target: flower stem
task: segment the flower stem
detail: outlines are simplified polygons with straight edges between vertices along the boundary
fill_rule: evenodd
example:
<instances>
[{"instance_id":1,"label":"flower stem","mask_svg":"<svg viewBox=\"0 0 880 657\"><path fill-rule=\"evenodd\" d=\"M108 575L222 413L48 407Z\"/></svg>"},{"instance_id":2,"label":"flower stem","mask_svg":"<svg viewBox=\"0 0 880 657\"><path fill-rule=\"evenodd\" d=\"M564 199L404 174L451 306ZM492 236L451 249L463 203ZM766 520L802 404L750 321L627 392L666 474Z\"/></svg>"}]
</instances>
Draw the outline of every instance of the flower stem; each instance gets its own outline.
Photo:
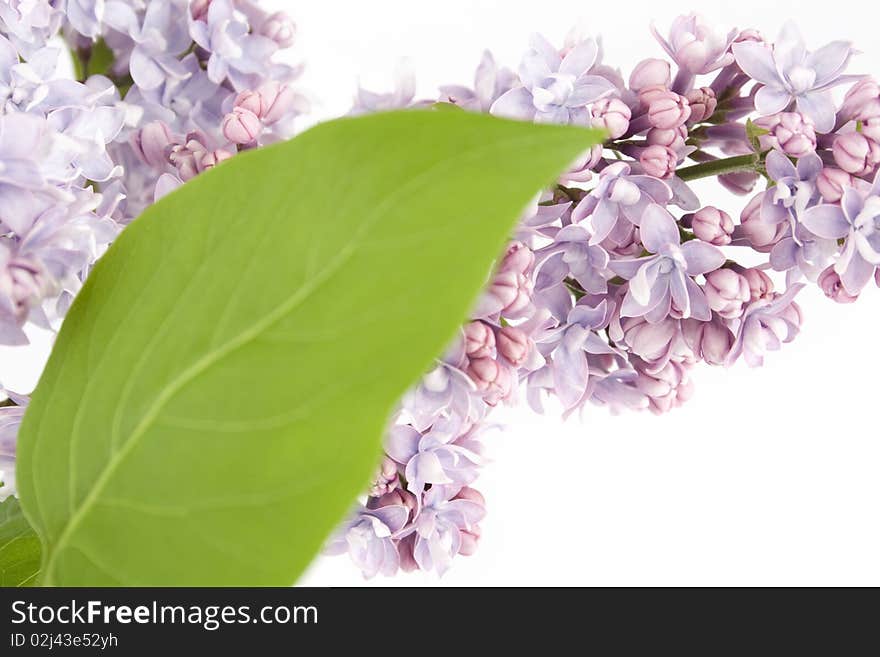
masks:
<instances>
[{"instance_id":1,"label":"flower stem","mask_svg":"<svg viewBox=\"0 0 880 657\"><path fill-rule=\"evenodd\" d=\"M749 154L718 159L682 168L676 171L676 175L684 181L689 181L743 171L758 172L761 158L759 154Z\"/></svg>"}]
</instances>

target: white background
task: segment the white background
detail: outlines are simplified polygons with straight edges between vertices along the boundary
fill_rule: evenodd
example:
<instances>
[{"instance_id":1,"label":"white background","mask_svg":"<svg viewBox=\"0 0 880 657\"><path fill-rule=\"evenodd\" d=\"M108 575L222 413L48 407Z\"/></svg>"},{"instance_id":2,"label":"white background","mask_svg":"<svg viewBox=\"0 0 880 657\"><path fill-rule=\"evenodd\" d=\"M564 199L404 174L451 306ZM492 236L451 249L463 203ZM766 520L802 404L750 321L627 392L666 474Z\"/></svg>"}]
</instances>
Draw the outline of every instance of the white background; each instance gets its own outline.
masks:
<instances>
[{"instance_id":1,"label":"white background","mask_svg":"<svg viewBox=\"0 0 880 657\"><path fill-rule=\"evenodd\" d=\"M486 494L488 509L480 549L474 557L460 558L443 579L424 573L370 581L373 585L880 585L880 447L877 374L880 366L880 291L870 288L856 305L838 307L812 287L799 297L806 319L802 334L758 371L739 365L728 371L701 366L695 372L697 396L684 407L660 418L648 414L615 416L591 407L582 421L535 416L525 409L504 410L496 417L510 426L487 446L493 461L476 486ZM665 28L675 15L696 6L721 29L755 26L770 36L793 15L813 48L837 38L852 39L863 51L850 70L880 73L880 46L876 40L877 10L862 2L807 8L803 2L674 3L543 0L539 2L445 0L440 4L405 0L276 2L266 2L287 9L299 23L301 50L309 63L306 84L322 117L346 112L359 77L374 88L389 84L399 57L409 57L419 76L420 93L430 97L439 83L469 83L483 48L491 48L500 61L515 68L531 31L540 31L557 44L580 18L591 33L603 35L607 60L628 72L639 58L663 55L647 30L652 19ZM357 585L365 582L346 558L320 558L300 583L310 585ZM30 352L0 350L4 384L28 390L41 359L39 346ZM737 215L744 201L725 201Z\"/></svg>"}]
</instances>

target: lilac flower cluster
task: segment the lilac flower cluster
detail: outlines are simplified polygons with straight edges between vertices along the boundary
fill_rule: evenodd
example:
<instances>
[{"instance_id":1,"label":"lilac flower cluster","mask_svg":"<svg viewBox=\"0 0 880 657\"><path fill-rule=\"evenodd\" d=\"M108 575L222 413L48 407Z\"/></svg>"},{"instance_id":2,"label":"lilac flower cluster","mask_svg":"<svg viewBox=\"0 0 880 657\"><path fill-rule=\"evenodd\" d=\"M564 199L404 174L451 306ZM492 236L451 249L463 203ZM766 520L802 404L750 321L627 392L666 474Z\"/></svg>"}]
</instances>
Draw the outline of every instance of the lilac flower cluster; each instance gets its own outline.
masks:
<instances>
[{"instance_id":1,"label":"lilac flower cluster","mask_svg":"<svg viewBox=\"0 0 880 657\"><path fill-rule=\"evenodd\" d=\"M753 367L799 333L802 313L794 300L805 281L816 284L839 304L854 301L873 278L880 284L880 85L869 77L843 75L854 51L848 42L836 41L811 52L791 24L771 43L753 29L717 34L697 14L677 18L666 36L653 32L669 59L643 59L626 78L602 62L599 42L573 34L561 49L535 35L516 73L499 66L488 52L479 64L473 87L444 86L439 102L514 119L598 127L607 131L607 142L584 153L555 186L541 194L523 218L484 295L454 346L404 399L386 438L386 457L364 504L336 534L329 550L348 553L366 577L419 568L443 573L457 554L472 554L485 511L482 497L471 487L484 463L480 446L490 409L523 393L539 413L550 395L571 415L589 402L617 410L669 411L692 396L690 372L698 361L727 366L741 359ZM738 222L725 210L701 203L687 183L710 176L734 193L748 196L762 179L767 185L745 204ZM392 94L360 92L357 112L427 104L414 101L414 80L406 78ZM842 102L835 101L834 88L848 86Z\"/></svg>"},{"instance_id":2,"label":"lilac flower cluster","mask_svg":"<svg viewBox=\"0 0 880 657\"><path fill-rule=\"evenodd\" d=\"M278 62L276 53L293 45L295 26L284 13L269 13L252 0L0 0L0 345L27 345L26 324L56 328L92 265L124 226L166 192L239 152L291 136L297 116L306 109L304 98L293 86L300 68ZM26 399L4 391L12 404L0 407L0 501L14 492L15 437ZM73 54L75 76L68 75L64 63Z\"/></svg>"}]
</instances>

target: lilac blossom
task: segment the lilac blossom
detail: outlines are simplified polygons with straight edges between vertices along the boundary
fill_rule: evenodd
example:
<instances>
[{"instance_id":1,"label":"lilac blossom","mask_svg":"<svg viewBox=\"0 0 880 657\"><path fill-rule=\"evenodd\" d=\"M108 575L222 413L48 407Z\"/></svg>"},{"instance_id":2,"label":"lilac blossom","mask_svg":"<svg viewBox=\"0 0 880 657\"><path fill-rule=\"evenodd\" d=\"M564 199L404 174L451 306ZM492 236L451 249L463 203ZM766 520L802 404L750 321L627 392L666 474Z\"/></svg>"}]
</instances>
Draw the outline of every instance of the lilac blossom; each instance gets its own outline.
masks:
<instances>
[{"instance_id":1,"label":"lilac blossom","mask_svg":"<svg viewBox=\"0 0 880 657\"><path fill-rule=\"evenodd\" d=\"M787 221L793 224L804 212L809 204L815 201L818 194L816 180L822 170L822 160L814 153L810 153L798 159L796 167L782 152L772 151L766 156L766 167L768 175L776 184L764 193L761 209L761 219L771 225Z\"/></svg>"},{"instance_id":2,"label":"lilac blossom","mask_svg":"<svg viewBox=\"0 0 880 657\"><path fill-rule=\"evenodd\" d=\"M668 185L656 178L647 175L633 174L631 165L624 162L618 162L610 165L601 171L599 183L574 210L572 214L572 221L587 225L591 231L590 244L598 244L611 235L618 223L618 219L622 217L638 226L648 207L655 203L666 204L672 199L672 193Z\"/></svg>"},{"instance_id":3,"label":"lilac blossom","mask_svg":"<svg viewBox=\"0 0 880 657\"><path fill-rule=\"evenodd\" d=\"M809 230L821 238L845 240L843 250L834 266L835 271L840 275L842 283L849 294L858 295L870 280L880 262L880 173L866 195L853 188L845 189L840 205L822 204L809 209L801 220Z\"/></svg>"},{"instance_id":4,"label":"lilac blossom","mask_svg":"<svg viewBox=\"0 0 880 657\"><path fill-rule=\"evenodd\" d=\"M719 37L700 15L692 13L686 16L680 16L673 21L668 38L664 38L652 25L652 33L667 53L680 68L693 75L710 73L733 62L733 57L729 52L730 45L738 33L736 29L731 30L726 37Z\"/></svg>"},{"instance_id":5,"label":"lilac blossom","mask_svg":"<svg viewBox=\"0 0 880 657\"><path fill-rule=\"evenodd\" d=\"M472 111L487 113L495 101L514 87L517 83L517 76L508 69L498 66L491 52L485 51L476 72L473 88L455 85L448 85L440 88L441 93L451 102L465 109Z\"/></svg>"},{"instance_id":6,"label":"lilac blossom","mask_svg":"<svg viewBox=\"0 0 880 657\"><path fill-rule=\"evenodd\" d=\"M599 47L595 40L589 39L577 44L564 56L540 35L534 35L530 43L531 49L524 57L520 67L519 74L522 85L503 94L491 107L491 113L511 118L541 122L589 124L589 113L587 108L590 104L614 93L614 86L604 77L588 74L598 59Z\"/></svg>"},{"instance_id":7,"label":"lilac blossom","mask_svg":"<svg viewBox=\"0 0 880 657\"><path fill-rule=\"evenodd\" d=\"M834 41L815 51L807 51L801 35L793 23L788 23L773 47L754 41L742 41L732 46L737 63L744 72L762 85L755 96L755 107L759 114L769 115L784 111L793 103L801 114L809 118L815 125L817 132L829 133L835 126L836 110L829 91L834 86L853 79L842 75L854 51L848 41Z\"/></svg>"},{"instance_id":8,"label":"lilac blossom","mask_svg":"<svg viewBox=\"0 0 880 657\"><path fill-rule=\"evenodd\" d=\"M190 75L178 58L190 46L191 40L181 16L187 11L185 0L150 0L143 15L139 17L134 7L119 1L107 2L105 18L108 25L130 37L134 43L129 61L130 73L135 83L142 89L149 90L157 88L168 78L182 80Z\"/></svg>"},{"instance_id":9,"label":"lilac blossom","mask_svg":"<svg viewBox=\"0 0 880 657\"><path fill-rule=\"evenodd\" d=\"M325 549L328 554L348 554L365 578L371 578L381 573L386 576L394 575L399 569L399 554L392 537L404 528L410 512L405 505L390 505L375 509L362 508L356 514L330 541Z\"/></svg>"},{"instance_id":10,"label":"lilac blossom","mask_svg":"<svg viewBox=\"0 0 880 657\"><path fill-rule=\"evenodd\" d=\"M391 459L403 467L409 490L418 494L422 493L427 485L454 485L461 486L471 483L476 479L482 460L474 443L462 429L460 419L439 419L430 429L423 433L408 425L396 425L391 428L386 439L386 452Z\"/></svg>"},{"instance_id":11,"label":"lilac blossom","mask_svg":"<svg viewBox=\"0 0 880 657\"><path fill-rule=\"evenodd\" d=\"M197 20L190 17L189 26L189 34L196 43L210 54L207 66L207 73L210 80L218 84L228 78L234 87L239 90L248 87L253 76L261 74L265 69L269 60L278 48L278 44L271 38L258 34L251 33L249 24L244 14L238 13L232 0L211 0L205 20Z\"/></svg>"},{"instance_id":12,"label":"lilac blossom","mask_svg":"<svg viewBox=\"0 0 880 657\"><path fill-rule=\"evenodd\" d=\"M728 357L728 362L732 362L741 356L749 366L753 367L762 365L766 352L779 350L782 344L792 341L799 332L801 321L800 309L793 300L803 286L799 284L795 284L782 294L775 295L772 299L755 301L749 304L740 320L734 343Z\"/></svg>"},{"instance_id":13,"label":"lilac blossom","mask_svg":"<svg viewBox=\"0 0 880 657\"><path fill-rule=\"evenodd\" d=\"M473 531L485 514L485 509L481 504L470 499L458 498L449 499L449 490L441 485L430 489L425 495L422 509L413 524L411 538L412 556L419 568L426 571L434 571L442 575L451 566L452 558L470 543L466 534Z\"/></svg>"},{"instance_id":14,"label":"lilac blossom","mask_svg":"<svg viewBox=\"0 0 880 657\"><path fill-rule=\"evenodd\" d=\"M653 255L637 259L612 261L609 266L616 273L629 281L629 287L621 309L621 316L637 317L644 316L651 322L658 322L673 312L681 318L692 317L706 321L711 317L704 292L692 277L710 272L720 267L726 261L723 253L715 247L699 240L693 240L681 244L679 231L675 221L669 213L657 204L647 207L640 226L641 237L646 250Z\"/></svg>"}]
</instances>

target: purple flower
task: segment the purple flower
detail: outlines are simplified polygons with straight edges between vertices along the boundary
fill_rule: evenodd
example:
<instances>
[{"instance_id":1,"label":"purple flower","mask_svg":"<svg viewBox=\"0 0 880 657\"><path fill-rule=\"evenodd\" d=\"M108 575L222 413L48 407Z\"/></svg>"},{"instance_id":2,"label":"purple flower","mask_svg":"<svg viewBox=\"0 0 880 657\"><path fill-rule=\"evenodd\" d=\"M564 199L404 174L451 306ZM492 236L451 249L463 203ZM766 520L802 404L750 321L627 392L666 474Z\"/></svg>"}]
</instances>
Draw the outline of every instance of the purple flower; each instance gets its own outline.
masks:
<instances>
[{"instance_id":1,"label":"purple flower","mask_svg":"<svg viewBox=\"0 0 880 657\"><path fill-rule=\"evenodd\" d=\"M709 73L732 63L733 57L728 51L739 30L733 30L724 38L715 34L699 14L692 13L685 16L679 16L673 21L668 38L664 38L652 24L651 30L655 37L663 48L679 67L692 75Z\"/></svg>"},{"instance_id":2,"label":"purple flower","mask_svg":"<svg viewBox=\"0 0 880 657\"><path fill-rule=\"evenodd\" d=\"M739 324L734 343L727 360L728 365L736 361L742 355L749 366L754 367L763 365L763 359L766 352L779 350L782 343L791 342L798 334L801 323L801 313L793 299L802 288L803 284L795 284L782 294L777 294L771 299L753 301L747 306Z\"/></svg>"},{"instance_id":3,"label":"purple flower","mask_svg":"<svg viewBox=\"0 0 880 657\"><path fill-rule=\"evenodd\" d=\"M189 37L210 54L207 67L207 74L210 80L218 85L228 78L235 89L242 90L252 86L254 76L262 74L267 70L269 61L278 48L278 44L271 38L253 33L245 15L237 11L232 0L212 0L205 21L189 19Z\"/></svg>"},{"instance_id":4,"label":"purple flower","mask_svg":"<svg viewBox=\"0 0 880 657\"><path fill-rule=\"evenodd\" d=\"M571 295L565 280L570 277L575 279L582 289L591 294L605 294L608 290L607 282L609 254L600 246L590 244L590 235L582 225L566 225L555 233L553 243L536 253L535 278L535 295L541 298L542 305L547 308L560 320L564 320L572 305Z\"/></svg>"},{"instance_id":5,"label":"purple flower","mask_svg":"<svg viewBox=\"0 0 880 657\"><path fill-rule=\"evenodd\" d=\"M693 386L689 379L690 362L682 362L668 361L660 367L635 358L634 366L638 374L635 384L636 388L648 398L650 411L656 414L665 413L689 400L693 393Z\"/></svg>"},{"instance_id":6,"label":"purple flower","mask_svg":"<svg viewBox=\"0 0 880 657\"><path fill-rule=\"evenodd\" d=\"M797 166L793 165L786 155L776 150L769 152L766 158L766 169L769 176L776 184L764 192L761 208L761 220L771 224L776 224L788 221L793 224L801 216L809 204L816 200L818 194L816 180L822 170L822 162L820 157L814 153L809 153L797 161Z\"/></svg>"},{"instance_id":7,"label":"purple flower","mask_svg":"<svg viewBox=\"0 0 880 657\"><path fill-rule=\"evenodd\" d=\"M56 3L49 0L4 0L0 5L0 32L8 36L18 50L28 57L43 46L59 29L64 16L56 7Z\"/></svg>"},{"instance_id":8,"label":"purple flower","mask_svg":"<svg viewBox=\"0 0 880 657\"><path fill-rule=\"evenodd\" d=\"M386 576L392 576L397 573L400 563L398 551L393 537L403 529L409 519L410 511L405 505L390 505L375 509L361 508L336 534L330 541L325 549L326 554L335 555L347 553L366 579L371 578L380 573Z\"/></svg>"},{"instance_id":9,"label":"purple flower","mask_svg":"<svg viewBox=\"0 0 880 657\"><path fill-rule=\"evenodd\" d=\"M605 240L614 230L621 215L633 224L640 225L642 217L650 205L659 203L664 205L672 200L672 191L666 183L650 176L631 173L631 166L623 161L606 166L600 173L599 184L590 193L572 212L572 221L586 226L591 230L590 244L595 245Z\"/></svg>"},{"instance_id":10,"label":"purple flower","mask_svg":"<svg viewBox=\"0 0 880 657\"><path fill-rule=\"evenodd\" d=\"M557 331L544 339L545 343L555 343L550 362L547 366L553 374L553 389L567 410L571 410L583 404L589 396L591 388L590 373L590 355L617 354L618 352L596 333L607 327L612 315L607 300L603 300L594 307L580 302L571 310L564 325Z\"/></svg>"},{"instance_id":11,"label":"purple flower","mask_svg":"<svg viewBox=\"0 0 880 657\"><path fill-rule=\"evenodd\" d=\"M827 239L845 239L843 250L834 267L848 293L852 295L858 295L871 279L875 269L880 263L880 173L867 194L863 195L853 188L846 189L839 205L824 204L808 209L802 219L803 225L819 237Z\"/></svg>"},{"instance_id":12,"label":"purple flower","mask_svg":"<svg viewBox=\"0 0 880 657\"><path fill-rule=\"evenodd\" d=\"M139 87L145 90L155 89L169 78L182 80L190 74L178 58L192 44L185 21L180 19L184 14L189 15L184 0L152 0L146 4L146 10L142 18L136 14L134 8L127 3L118 0L106 3L105 18L108 25L130 37L135 44L130 56L129 66L132 78ZM224 1L215 0L211 7Z\"/></svg>"},{"instance_id":13,"label":"purple flower","mask_svg":"<svg viewBox=\"0 0 880 657\"><path fill-rule=\"evenodd\" d=\"M794 102L801 114L811 119L820 133L828 133L835 127L836 109L828 89L853 79L842 75L854 51L849 42L835 41L813 52L807 51L802 36L792 22L783 29L777 42L773 47L753 41L742 41L732 46L737 63L747 75L763 85L755 96L755 108L761 115L769 115L784 111Z\"/></svg>"},{"instance_id":14,"label":"purple flower","mask_svg":"<svg viewBox=\"0 0 880 657\"><path fill-rule=\"evenodd\" d=\"M445 415L475 420L479 413L474 401L476 388L469 376L459 367L467 367L466 358L457 365L449 361L440 361L436 367L422 378L419 383L407 392L402 403L403 409L411 416L414 426L420 430L427 430L438 416Z\"/></svg>"},{"instance_id":15,"label":"purple flower","mask_svg":"<svg viewBox=\"0 0 880 657\"><path fill-rule=\"evenodd\" d=\"M449 85L440 87L441 93L451 102L467 110L471 111L487 113L495 101L518 84L518 77L507 68L499 67L491 53L487 50L483 54L482 58L476 72L473 90L463 86Z\"/></svg>"},{"instance_id":16,"label":"purple flower","mask_svg":"<svg viewBox=\"0 0 880 657\"><path fill-rule=\"evenodd\" d=\"M385 443L386 454L403 467L409 490L420 495L427 485L467 485L476 479L478 466L483 462L478 452L478 444L467 431L460 419L438 419L428 431L423 433L408 425L395 425L389 430Z\"/></svg>"},{"instance_id":17,"label":"purple flower","mask_svg":"<svg viewBox=\"0 0 880 657\"><path fill-rule=\"evenodd\" d=\"M588 74L598 58L599 50L596 40L588 39L574 46L563 58L555 48L541 36L536 34L532 37L530 51L524 56L519 73L522 85L503 94L491 107L492 114L523 120L534 120L540 122L589 124L590 116L587 106L594 102L615 92L613 84L603 77Z\"/></svg>"},{"instance_id":18,"label":"purple flower","mask_svg":"<svg viewBox=\"0 0 880 657\"><path fill-rule=\"evenodd\" d=\"M457 498L448 499L450 488L436 485L425 494L421 511L413 523L414 530L412 548L413 558L420 569L427 571L435 570L440 576L448 570L455 555L459 554L463 546L469 543L465 534L472 532L485 515L485 509L483 505L470 499Z\"/></svg>"},{"instance_id":19,"label":"purple flower","mask_svg":"<svg viewBox=\"0 0 880 657\"><path fill-rule=\"evenodd\" d=\"M624 299L620 315L632 317L645 316L650 323L660 322L672 312L678 317L708 320L711 316L705 295L692 277L718 269L725 262L725 256L718 248L699 240L691 240L682 245L678 228L672 216L661 206L654 204L648 207L642 219L640 228L641 238L646 250L653 255L636 259L610 261L610 269L629 281L629 288Z\"/></svg>"}]
</instances>

